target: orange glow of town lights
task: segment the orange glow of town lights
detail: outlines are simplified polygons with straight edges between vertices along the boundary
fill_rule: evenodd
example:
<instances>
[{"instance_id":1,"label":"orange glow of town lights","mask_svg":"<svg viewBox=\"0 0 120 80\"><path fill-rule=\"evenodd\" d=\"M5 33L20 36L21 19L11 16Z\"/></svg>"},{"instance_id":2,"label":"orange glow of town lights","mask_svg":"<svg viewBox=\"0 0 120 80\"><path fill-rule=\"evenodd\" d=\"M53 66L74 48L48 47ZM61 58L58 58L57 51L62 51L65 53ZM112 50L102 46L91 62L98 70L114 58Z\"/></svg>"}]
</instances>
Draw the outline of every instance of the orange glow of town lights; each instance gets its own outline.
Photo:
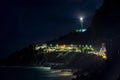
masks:
<instances>
[{"instance_id":1,"label":"orange glow of town lights","mask_svg":"<svg viewBox=\"0 0 120 80\"><path fill-rule=\"evenodd\" d=\"M63 45L59 46L59 48L63 49L67 46L66 45Z\"/></svg>"}]
</instances>

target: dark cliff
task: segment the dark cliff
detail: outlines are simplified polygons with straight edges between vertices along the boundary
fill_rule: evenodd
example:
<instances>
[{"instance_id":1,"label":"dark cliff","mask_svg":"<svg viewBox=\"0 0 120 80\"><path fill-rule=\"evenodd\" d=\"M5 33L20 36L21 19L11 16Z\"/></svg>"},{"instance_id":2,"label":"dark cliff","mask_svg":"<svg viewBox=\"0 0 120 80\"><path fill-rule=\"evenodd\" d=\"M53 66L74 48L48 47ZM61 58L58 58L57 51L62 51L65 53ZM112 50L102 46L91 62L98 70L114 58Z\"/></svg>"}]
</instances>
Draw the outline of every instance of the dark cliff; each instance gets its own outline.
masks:
<instances>
[{"instance_id":1,"label":"dark cliff","mask_svg":"<svg viewBox=\"0 0 120 80\"><path fill-rule=\"evenodd\" d=\"M104 37L110 38L117 37L120 33L119 29L120 31L120 11L119 7L120 9L119 0L104 0L104 4L103 5L100 9L96 11L96 15L95 15L91 24L91 25L88 30L91 31L92 31L96 34Z\"/></svg>"},{"instance_id":2,"label":"dark cliff","mask_svg":"<svg viewBox=\"0 0 120 80\"><path fill-rule=\"evenodd\" d=\"M98 10L97 11L95 16L94 17L90 27L89 26L88 32L92 32L98 36L103 38L106 39L107 49L108 60L107 60L105 69L104 70L102 74L102 78L101 76L100 80L117 80L118 75L120 75L119 71L120 72L119 66L120 68L120 53L119 55L120 51L120 42L119 44L120 38L120 8L119 10L120 6L119 4L120 4L119 0L104 0L104 3L102 7Z\"/></svg>"}]
</instances>

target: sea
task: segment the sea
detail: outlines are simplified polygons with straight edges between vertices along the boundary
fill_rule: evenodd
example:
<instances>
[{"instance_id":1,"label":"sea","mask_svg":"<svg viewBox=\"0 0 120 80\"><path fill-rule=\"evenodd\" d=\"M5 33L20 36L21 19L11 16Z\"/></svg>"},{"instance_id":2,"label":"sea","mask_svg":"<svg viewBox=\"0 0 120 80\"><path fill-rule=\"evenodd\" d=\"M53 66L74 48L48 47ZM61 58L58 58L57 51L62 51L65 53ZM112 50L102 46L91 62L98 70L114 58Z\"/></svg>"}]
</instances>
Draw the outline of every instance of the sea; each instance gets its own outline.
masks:
<instances>
[{"instance_id":1,"label":"sea","mask_svg":"<svg viewBox=\"0 0 120 80\"><path fill-rule=\"evenodd\" d=\"M44 66L40 67L42 66L38 67L28 67L14 66L8 66L10 67L6 66L2 66L1 68L0 66L0 80L72 80L72 76L73 76L71 71L62 70L54 69L56 70L49 68L51 67L42 67Z\"/></svg>"}]
</instances>

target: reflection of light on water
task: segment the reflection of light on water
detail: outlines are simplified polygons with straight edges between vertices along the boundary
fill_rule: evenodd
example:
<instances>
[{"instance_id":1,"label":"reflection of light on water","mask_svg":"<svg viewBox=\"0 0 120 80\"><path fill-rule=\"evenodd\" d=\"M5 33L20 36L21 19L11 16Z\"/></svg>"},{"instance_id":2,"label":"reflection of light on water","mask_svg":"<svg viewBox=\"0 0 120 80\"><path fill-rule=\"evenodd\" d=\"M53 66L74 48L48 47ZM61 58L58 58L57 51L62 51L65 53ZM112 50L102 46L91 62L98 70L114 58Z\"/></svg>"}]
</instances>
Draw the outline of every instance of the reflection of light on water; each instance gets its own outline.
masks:
<instances>
[{"instance_id":1,"label":"reflection of light on water","mask_svg":"<svg viewBox=\"0 0 120 80\"><path fill-rule=\"evenodd\" d=\"M61 76L71 76L74 75L70 72L62 72L58 75Z\"/></svg>"},{"instance_id":2,"label":"reflection of light on water","mask_svg":"<svg viewBox=\"0 0 120 80\"><path fill-rule=\"evenodd\" d=\"M42 70L48 71L51 70L51 67L47 67L42 66L38 67L33 67L35 68L39 70L39 69Z\"/></svg>"},{"instance_id":3,"label":"reflection of light on water","mask_svg":"<svg viewBox=\"0 0 120 80\"><path fill-rule=\"evenodd\" d=\"M64 71L60 69L58 70L51 70L50 73L49 77L69 77L69 78L73 76L73 73L70 71Z\"/></svg>"},{"instance_id":4,"label":"reflection of light on water","mask_svg":"<svg viewBox=\"0 0 120 80\"><path fill-rule=\"evenodd\" d=\"M50 70L52 68L50 67L44 67L42 66L38 68L40 68L46 70Z\"/></svg>"},{"instance_id":5,"label":"reflection of light on water","mask_svg":"<svg viewBox=\"0 0 120 80\"><path fill-rule=\"evenodd\" d=\"M69 77L73 75L71 71L65 71L58 69L60 70L51 70L51 67L46 67L40 66L42 67L34 67L34 68L43 72L46 73L47 77Z\"/></svg>"},{"instance_id":6,"label":"reflection of light on water","mask_svg":"<svg viewBox=\"0 0 120 80\"><path fill-rule=\"evenodd\" d=\"M57 73L61 72L61 70L53 70L49 73Z\"/></svg>"}]
</instances>

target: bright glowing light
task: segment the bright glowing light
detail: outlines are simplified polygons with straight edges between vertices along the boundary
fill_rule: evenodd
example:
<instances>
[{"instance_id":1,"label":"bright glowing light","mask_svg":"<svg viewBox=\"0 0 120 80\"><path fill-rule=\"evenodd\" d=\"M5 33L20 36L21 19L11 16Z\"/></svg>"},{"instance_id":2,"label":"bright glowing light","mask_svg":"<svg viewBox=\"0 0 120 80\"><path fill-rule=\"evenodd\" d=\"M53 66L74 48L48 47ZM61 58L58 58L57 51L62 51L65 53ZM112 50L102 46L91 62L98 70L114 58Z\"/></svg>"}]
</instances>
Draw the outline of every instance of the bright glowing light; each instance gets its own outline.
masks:
<instances>
[{"instance_id":1,"label":"bright glowing light","mask_svg":"<svg viewBox=\"0 0 120 80\"><path fill-rule=\"evenodd\" d=\"M107 55L105 53L104 55L103 53L102 58L106 60L107 59Z\"/></svg>"},{"instance_id":2,"label":"bright glowing light","mask_svg":"<svg viewBox=\"0 0 120 80\"><path fill-rule=\"evenodd\" d=\"M101 56L105 61L107 59L107 55L104 53L98 54L100 53L93 53L97 56Z\"/></svg>"},{"instance_id":3,"label":"bright glowing light","mask_svg":"<svg viewBox=\"0 0 120 80\"><path fill-rule=\"evenodd\" d=\"M43 70L47 71L51 70L51 67L48 67L43 66L39 67L34 67L39 70Z\"/></svg>"},{"instance_id":4,"label":"bright glowing light","mask_svg":"<svg viewBox=\"0 0 120 80\"><path fill-rule=\"evenodd\" d=\"M81 32L84 32L88 29L82 29Z\"/></svg>"},{"instance_id":5,"label":"bright glowing light","mask_svg":"<svg viewBox=\"0 0 120 80\"><path fill-rule=\"evenodd\" d=\"M84 53L85 52L89 54L93 54L100 57L105 60L107 59L107 55L104 53L106 53L106 49L105 46L101 46L103 47L99 50L101 51L95 51L95 48L92 47L92 45L87 46L89 45L74 45L72 44L68 45L62 44L64 45L57 45L59 44L54 45L50 44L50 46L46 45L40 46L35 46L35 50L40 50L41 49L45 52L60 52L58 51L62 52L60 51L73 52L77 52ZM63 56L63 54L59 54L57 57ZM78 30L75 31L78 32L82 29L78 29Z\"/></svg>"},{"instance_id":6,"label":"bright glowing light","mask_svg":"<svg viewBox=\"0 0 120 80\"><path fill-rule=\"evenodd\" d=\"M77 32L84 32L88 29L76 29L78 30L74 30Z\"/></svg>"},{"instance_id":7,"label":"bright glowing light","mask_svg":"<svg viewBox=\"0 0 120 80\"><path fill-rule=\"evenodd\" d=\"M59 48L64 49L66 46L67 45L60 45Z\"/></svg>"},{"instance_id":8,"label":"bright glowing light","mask_svg":"<svg viewBox=\"0 0 120 80\"><path fill-rule=\"evenodd\" d=\"M62 72L58 75L61 76L72 76L73 75L72 72Z\"/></svg>"},{"instance_id":9,"label":"bright glowing light","mask_svg":"<svg viewBox=\"0 0 120 80\"><path fill-rule=\"evenodd\" d=\"M60 45L56 44L56 48L57 47Z\"/></svg>"},{"instance_id":10,"label":"bright glowing light","mask_svg":"<svg viewBox=\"0 0 120 80\"><path fill-rule=\"evenodd\" d=\"M35 49L35 50L39 50L40 48L40 46L36 46Z\"/></svg>"},{"instance_id":11,"label":"bright glowing light","mask_svg":"<svg viewBox=\"0 0 120 80\"><path fill-rule=\"evenodd\" d=\"M83 21L83 17L80 17L80 21Z\"/></svg>"}]
</instances>

